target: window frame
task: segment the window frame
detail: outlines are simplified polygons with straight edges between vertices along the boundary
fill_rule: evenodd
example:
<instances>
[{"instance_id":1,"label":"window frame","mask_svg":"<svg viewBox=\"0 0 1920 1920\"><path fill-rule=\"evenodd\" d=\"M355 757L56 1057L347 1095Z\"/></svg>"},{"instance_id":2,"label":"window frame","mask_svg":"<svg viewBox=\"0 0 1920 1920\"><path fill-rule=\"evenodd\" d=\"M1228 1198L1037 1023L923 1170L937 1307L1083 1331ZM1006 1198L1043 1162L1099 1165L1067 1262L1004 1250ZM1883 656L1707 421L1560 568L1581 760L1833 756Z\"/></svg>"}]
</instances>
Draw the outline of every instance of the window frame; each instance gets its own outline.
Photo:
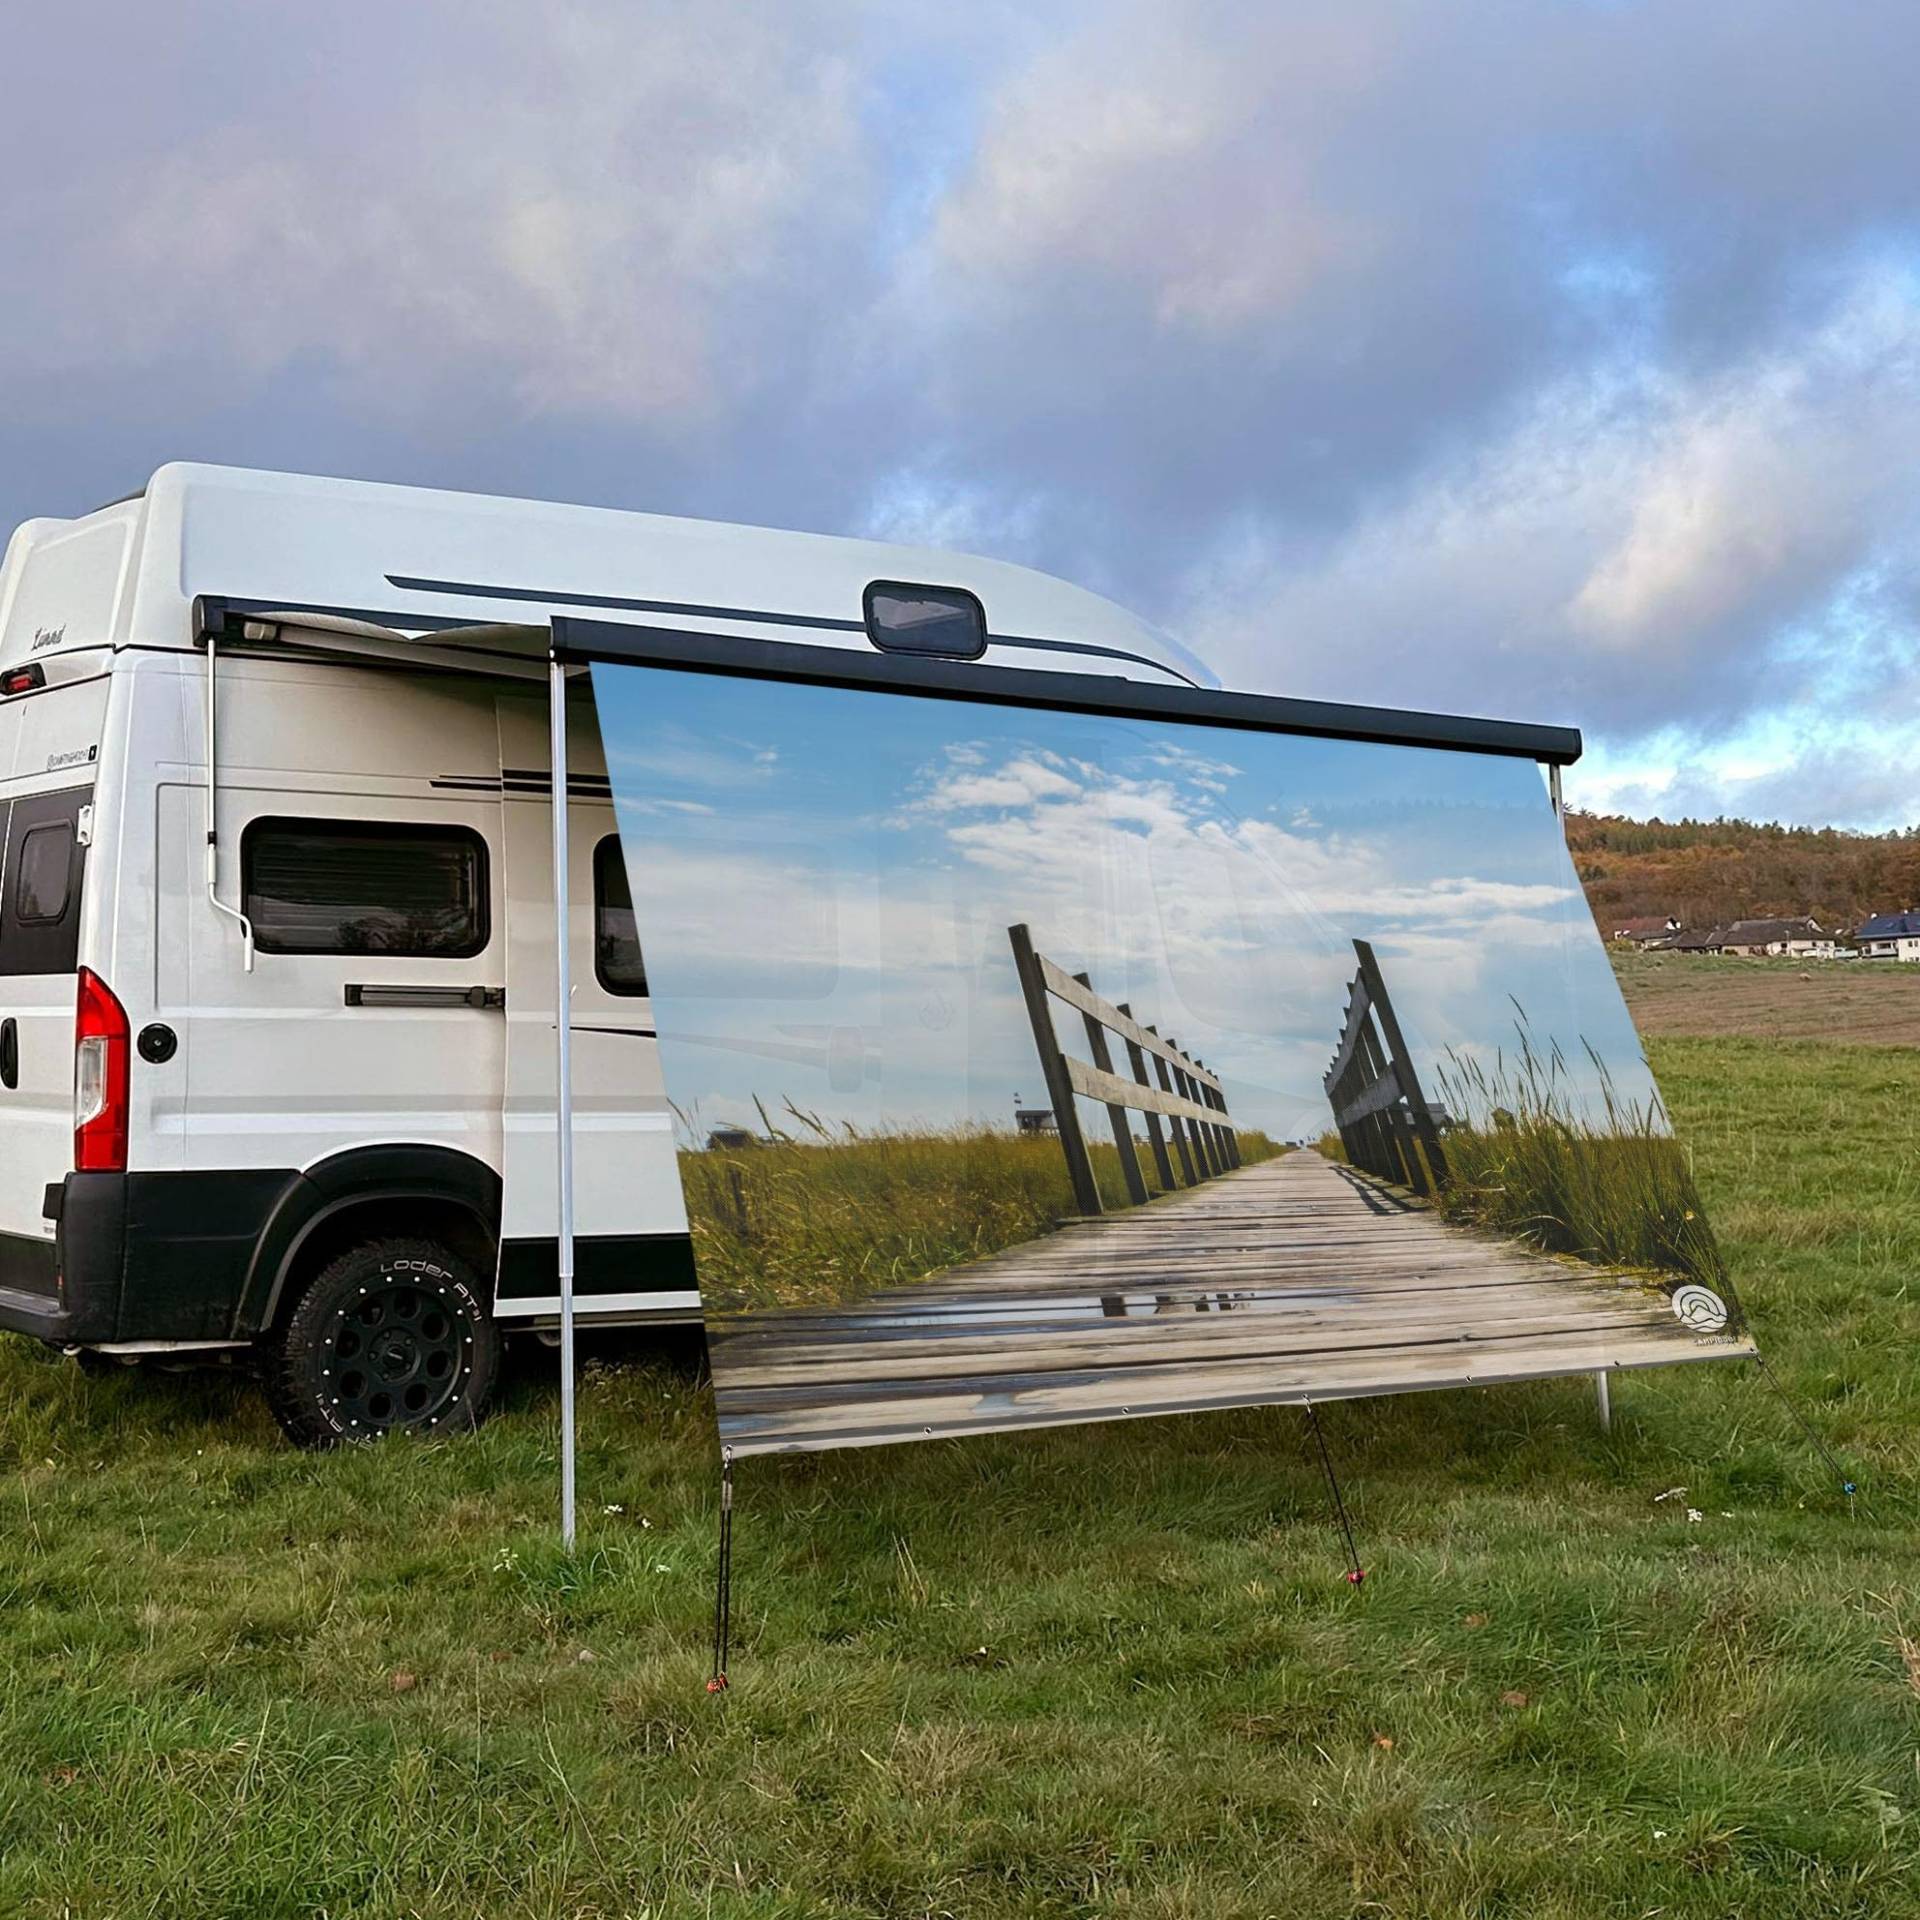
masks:
<instances>
[{"instance_id":1,"label":"window frame","mask_svg":"<svg viewBox=\"0 0 1920 1920\"><path fill-rule=\"evenodd\" d=\"M491 850L485 836L468 823L350 817L269 814L252 817L242 828L240 854L240 905L254 931L254 946L259 952L279 957L368 960L401 959L425 961L470 960L484 953L492 943ZM263 935L251 907L256 896L251 869L259 833L274 831L311 833L333 831L343 834L397 841L425 837L440 841L465 841L473 851L475 887L474 939L457 946L409 947L288 946Z\"/></svg>"},{"instance_id":2,"label":"window frame","mask_svg":"<svg viewBox=\"0 0 1920 1920\"><path fill-rule=\"evenodd\" d=\"M595 839L590 857L592 928L591 937L594 976L601 989L612 997L631 999L650 999L650 987L647 981L644 947L639 940L636 917L635 944L641 955L641 983L638 987L618 984L610 979L603 965L601 949L601 919L604 895L601 874L602 858L611 847L613 859L619 862L623 878L627 878L620 834L618 828ZM630 896L627 911L634 912Z\"/></svg>"}]
</instances>

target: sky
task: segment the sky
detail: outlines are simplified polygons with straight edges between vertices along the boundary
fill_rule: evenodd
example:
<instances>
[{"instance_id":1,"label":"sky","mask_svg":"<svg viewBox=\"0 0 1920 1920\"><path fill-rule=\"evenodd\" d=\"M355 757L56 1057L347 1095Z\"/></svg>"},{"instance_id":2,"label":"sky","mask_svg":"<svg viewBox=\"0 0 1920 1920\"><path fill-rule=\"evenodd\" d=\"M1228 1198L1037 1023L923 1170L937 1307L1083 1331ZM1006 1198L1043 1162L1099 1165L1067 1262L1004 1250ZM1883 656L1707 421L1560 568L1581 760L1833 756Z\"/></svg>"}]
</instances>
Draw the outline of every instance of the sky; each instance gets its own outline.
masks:
<instances>
[{"instance_id":1,"label":"sky","mask_svg":"<svg viewBox=\"0 0 1920 1920\"><path fill-rule=\"evenodd\" d=\"M601 664L593 676L669 1092L697 1137L719 1124L795 1126L787 1101L828 1126L1011 1125L1015 1099L1049 1105L1008 932L1025 924L1036 949L1221 1074L1234 1118L1282 1139L1317 1138L1332 1121L1322 1083L1343 1025L1358 938L1370 941L1428 1097L1483 1125L1496 1098L1468 1085L1470 1063L1491 1083L1517 1074L1521 1027L1542 1062L1560 1057L1556 1103L1567 1116L1603 1117L1606 1085L1623 1105L1657 1113L1652 1083L1535 765L1488 756L994 707ZM1067 1051L1091 1059L1078 1015L1055 1011Z\"/></svg>"},{"instance_id":2,"label":"sky","mask_svg":"<svg viewBox=\"0 0 1920 1920\"><path fill-rule=\"evenodd\" d=\"M251 0L81 0L10 17L0 152L0 520L86 511L181 457L562 499L951 545L1038 565L1110 594L1182 637L1239 687L1580 724L1591 749L1568 783L1576 805L1886 827L1920 814L1911 743L1920 712L1920 11L1908 1L1699 0L1116 0L1104 5L798 0L749 10L674 0L331 0L324 8Z\"/></svg>"}]
</instances>

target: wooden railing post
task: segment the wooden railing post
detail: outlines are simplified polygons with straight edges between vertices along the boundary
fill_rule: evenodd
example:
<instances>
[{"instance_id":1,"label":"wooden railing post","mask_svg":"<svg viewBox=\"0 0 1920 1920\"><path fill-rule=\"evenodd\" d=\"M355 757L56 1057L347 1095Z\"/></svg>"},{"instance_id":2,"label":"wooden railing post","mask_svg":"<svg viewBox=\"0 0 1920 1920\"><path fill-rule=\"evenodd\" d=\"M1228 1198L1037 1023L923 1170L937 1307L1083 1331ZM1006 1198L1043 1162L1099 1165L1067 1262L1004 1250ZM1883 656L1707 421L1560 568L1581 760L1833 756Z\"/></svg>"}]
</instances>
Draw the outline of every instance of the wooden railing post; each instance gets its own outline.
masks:
<instances>
[{"instance_id":1,"label":"wooden railing post","mask_svg":"<svg viewBox=\"0 0 1920 1920\"><path fill-rule=\"evenodd\" d=\"M1425 1191L1424 1179L1399 1100L1395 1100L1377 1111L1376 1118L1380 1130L1384 1158L1391 1178L1417 1192ZM1369 1018L1364 1040L1372 1061L1372 1079L1376 1084L1388 1077L1391 1065L1378 1032Z\"/></svg>"},{"instance_id":2,"label":"wooden railing post","mask_svg":"<svg viewBox=\"0 0 1920 1920\"><path fill-rule=\"evenodd\" d=\"M1102 1212L1101 1199L1080 1125L1072 1086L1065 1069L1049 1006L1046 985L1034 950L1028 926L1021 924L1009 928L1010 942L1068 1172L1076 1206L1081 1214L1095 1217Z\"/></svg>"},{"instance_id":3,"label":"wooden railing post","mask_svg":"<svg viewBox=\"0 0 1920 1920\"><path fill-rule=\"evenodd\" d=\"M1127 1191L1132 1204L1145 1204L1149 1195L1139 1164L1127 1109L1118 1103L1108 1102L1107 1112ZM1102 1071L1110 1074L1114 1068L1104 1026L1092 1013L1082 1013L1092 1063ZM1072 977L1091 993L1092 983L1089 974L1082 972Z\"/></svg>"},{"instance_id":4,"label":"wooden railing post","mask_svg":"<svg viewBox=\"0 0 1920 1920\"><path fill-rule=\"evenodd\" d=\"M1187 1136L1186 1124L1179 1116L1169 1116L1169 1126L1187 1186L1192 1187L1198 1183L1199 1176ZM1166 1061L1157 1054L1153 1057L1155 1074L1162 1092L1173 1094L1176 1089ZM1150 1026L1145 1029L1157 1037L1157 1028Z\"/></svg>"},{"instance_id":5,"label":"wooden railing post","mask_svg":"<svg viewBox=\"0 0 1920 1920\"><path fill-rule=\"evenodd\" d=\"M1089 973L1068 974L1057 962L1035 948L1028 926L1016 923L1007 930L1077 1202L1083 1214L1098 1215L1102 1202L1075 1104L1080 1096L1105 1106L1129 1201L1142 1206L1152 1197L1130 1116L1137 1110L1144 1116L1160 1192L1173 1192L1179 1182L1161 1122L1169 1126L1187 1186L1241 1166L1243 1156L1220 1077L1180 1050L1177 1042L1138 1022L1127 1004L1109 1001L1096 991ZM1062 1047L1052 1005L1057 999L1081 1013L1088 1055ZM1111 1035L1125 1044L1131 1078L1115 1072Z\"/></svg>"},{"instance_id":6,"label":"wooden railing post","mask_svg":"<svg viewBox=\"0 0 1920 1920\"><path fill-rule=\"evenodd\" d=\"M1207 1125L1189 1121L1189 1129L1202 1178L1213 1178L1221 1169L1216 1161ZM1181 1097L1199 1104L1199 1088L1189 1074L1184 1070L1189 1058L1179 1050L1177 1040L1169 1036L1168 1045L1177 1057L1171 1068Z\"/></svg>"},{"instance_id":7,"label":"wooden railing post","mask_svg":"<svg viewBox=\"0 0 1920 1920\"><path fill-rule=\"evenodd\" d=\"M1377 1109L1373 1117L1380 1138L1380 1154L1384 1176L1418 1191L1424 1191L1424 1182L1399 1110L1399 1101ZM1389 1064L1370 1016L1363 1028L1361 1044L1369 1065L1368 1082L1375 1086L1388 1077Z\"/></svg>"},{"instance_id":8,"label":"wooden railing post","mask_svg":"<svg viewBox=\"0 0 1920 1920\"><path fill-rule=\"evenodd\" d=\"M1346 1011L1323 1083L1348 1160L1365 1171L1405 1185L1422 1196L1432 1193L1446 1178L1447 1162L1438 1127L1427 1101L1370 944L1355 938L1357 972L1348 985Z\"/></svg>"},{"instance_id":9,"label":"wooden railing post","mask_svg":"<svg viewBox=\"0 0 1920 1920\"><path fill-rule=\"evenodd\" d=\"M1432 1115L1370 944L1357 938L1353 942L1363 979L1375 1008L1413 1129L1425 1154L1435 1182L1444 1183L1447 1177L1446 1157ZM1427 1191L1426 1183L1422 1181L1419 1190Z\"/></svg>"},{"instance_id":10,"label":"wooden railing post","mask_svg":"<svg viewBox=\"0 0 1920 1920\"><path fill-rule=\"evenodd\" d=\"M1176 1186L1165 1140L1162 1134L1159 1116L1149 1109L1144 1115L1161 1192L1172 1192ZM1151 1087L1145 1064L1146 1055L1136 1041L1128 1040L1125 1044L1133 1077L1143 1086ZM1118 1003L1118 1010L1132 1019L1132 1013L1128 1003Z\"/></svg>"},{"instance_id":11,"label":"wooden railing post","mask_svg":"<svg viewBox=\"0 0 1920 1920\"><path fill-rule=\"evenodd\" d=\"M1236 1132L1228 1114L1224 1094L1217 1086L1204 1085L1203 1092L1205 1103L1221 1114L1218 1130L1220 1148L1226 1168L1231 1171L1241 1164ZM1196 1061L1197 1065L1204 1068L1204 1061Z\"/></svg>"}]
</instances>

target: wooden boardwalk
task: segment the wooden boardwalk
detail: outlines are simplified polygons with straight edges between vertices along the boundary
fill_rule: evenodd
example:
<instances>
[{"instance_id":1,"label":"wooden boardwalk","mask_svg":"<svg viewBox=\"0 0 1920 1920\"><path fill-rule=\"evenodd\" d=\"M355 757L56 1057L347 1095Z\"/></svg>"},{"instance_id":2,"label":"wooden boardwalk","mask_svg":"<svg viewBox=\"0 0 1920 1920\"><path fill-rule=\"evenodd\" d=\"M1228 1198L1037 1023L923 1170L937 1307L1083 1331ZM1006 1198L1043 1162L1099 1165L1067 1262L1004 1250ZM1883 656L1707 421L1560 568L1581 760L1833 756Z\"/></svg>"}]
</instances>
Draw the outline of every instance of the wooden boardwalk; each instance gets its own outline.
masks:
<instances>
[{"instance_id":1,"label":"wooden boardwalk","mask_svg":"<svg viewBox=\"0 0 1920 1920\"><path fill-rule=\"evenodd\" d=\"M722 1443L738 1454L846 1446L1254 1404L1295 1403L1745 1356L1755 1351L1746 1336L1702 1335L1682 1326L1661 1294L1605 1270L1578 1266L1447 1224L1371 1177L1302 1150L1127 1211L1107 1214L846 1308L757 1315L714 1329L712 1355Z\"/></svg>"}]
</instances>

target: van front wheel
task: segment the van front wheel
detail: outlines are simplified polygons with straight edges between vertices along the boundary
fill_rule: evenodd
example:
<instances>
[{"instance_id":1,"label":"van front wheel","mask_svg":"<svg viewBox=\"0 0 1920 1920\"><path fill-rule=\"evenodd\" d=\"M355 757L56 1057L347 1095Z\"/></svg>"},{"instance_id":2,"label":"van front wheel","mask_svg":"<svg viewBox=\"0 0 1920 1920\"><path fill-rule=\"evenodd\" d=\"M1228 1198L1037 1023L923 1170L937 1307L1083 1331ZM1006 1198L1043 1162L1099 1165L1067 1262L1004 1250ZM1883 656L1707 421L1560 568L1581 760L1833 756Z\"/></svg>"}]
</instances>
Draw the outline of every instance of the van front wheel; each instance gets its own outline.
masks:
<instances>
[{"instance_id":1,"label":"van front wheel","mask_svg":"<svg viewBox=\"0 0 1920 1920\"><path fill-rule=\"evenodd\" d=\"M352 1248L313 1275L274 1340L264 1369L268 1403L286 1434L298 1444L315 1448L375 1439L394 1430L457 1431L472 1429L484 1416L498 1373L500 1338L470 1267L436 1241L385 1238Z\"/></svg>"}]
</instances>

